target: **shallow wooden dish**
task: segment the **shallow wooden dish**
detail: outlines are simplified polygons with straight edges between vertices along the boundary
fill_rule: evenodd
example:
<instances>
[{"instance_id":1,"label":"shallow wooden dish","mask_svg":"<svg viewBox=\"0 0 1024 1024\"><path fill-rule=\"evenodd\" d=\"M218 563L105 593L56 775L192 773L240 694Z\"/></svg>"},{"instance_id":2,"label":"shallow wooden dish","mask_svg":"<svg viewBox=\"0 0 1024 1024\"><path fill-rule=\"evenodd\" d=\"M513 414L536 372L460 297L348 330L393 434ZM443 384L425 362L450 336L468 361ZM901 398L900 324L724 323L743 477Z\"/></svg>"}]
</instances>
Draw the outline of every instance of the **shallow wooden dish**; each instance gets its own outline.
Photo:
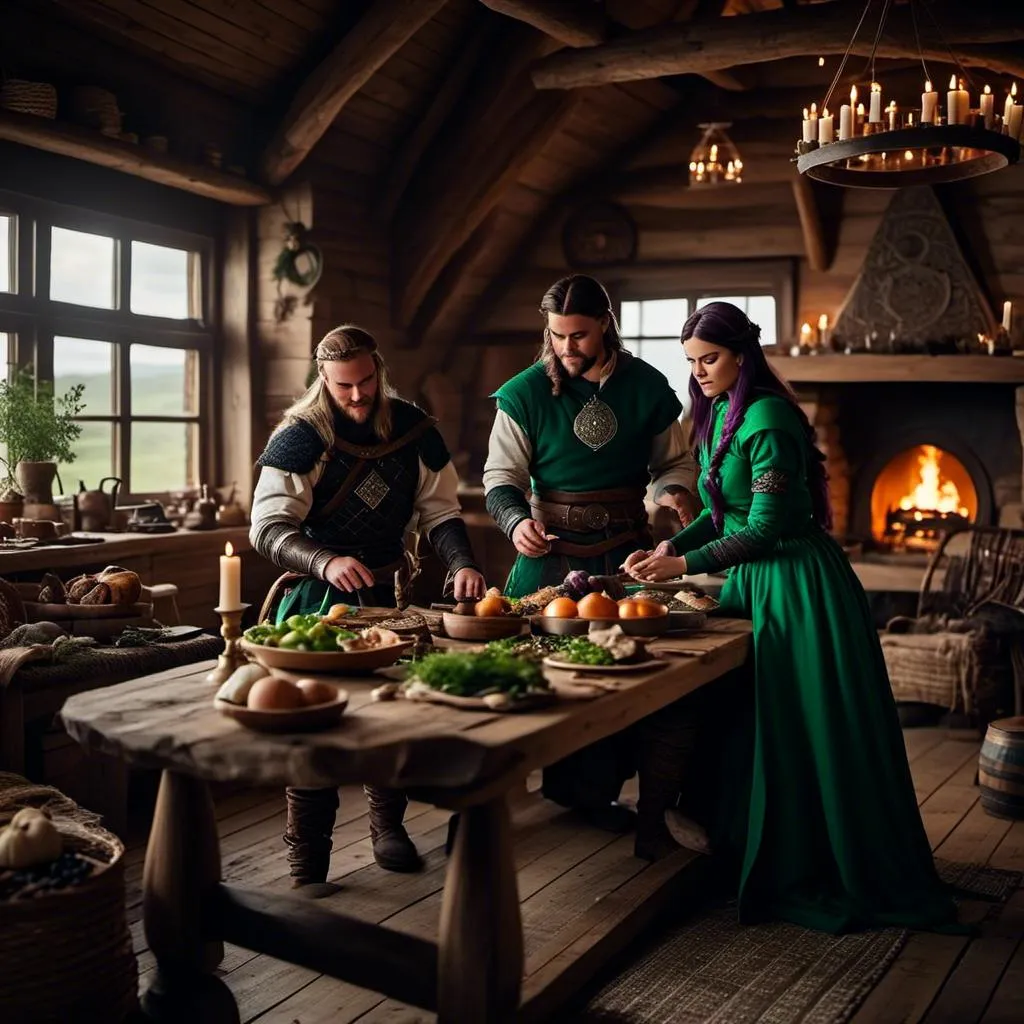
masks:
<instances>
[{"instance_id":1,"label":"shallow wooden dish","mask_svg":"<svg viewBox=\"0 0 1024 1024\"><path fill-rule=\"evenodd\" d=\"M663 667L668 663L662 659L649 657L641 662L629 663L619 663L611 665L592 665L561 660L555 654L544 658L542 664L550 668L586 673L603 674L608 673L615 674L640 671L649 671Z\"/></svg>"},{"instance_id":2,"label":"shallow wooden dish","mask_svg":"<svg viewBox=\"0 0 1024 1024\"><path fill-rule=\"evenodd\" d=\"M24 600L25 611L30 621L53 621L58 622L79 619L98 619L117 618L121 619L148 618L152 616L153 607L152 603L86 605L87 604L60 604L42 603Z\"/></svg>"},{"instance_id":3,"label":"shallow wooden dish","mask_svg":"<svg viewBox=\"0 0 1024 1024\"><path fill-rule=\"evenodd\" d=\"M707 619L707 613L698 611L692 611L669 609L669 629L673 632L683 630L698 630L705 626Z\"/></svg>"},{"instance_id":4,"label":"shallow wooden dish","mask_svg":"<svg viewBox=\"0 0 1024 1024\"><path fill-rule=\"evenodd\" d=\"M415 645L413 641L405 641L365 651L349 652L340 651L310 652L271 647L255 644L243 638L240 642L242 649L254 660L268 669L284 669L307 674L325 673L338 674L362 673L393 664Z\"/></svg>"},{"instance_id":5,"label":"shallow wooden dish","mask_svg":"<svg viewBox=\"0 0 1024 1024\"><path fill-rule=\"evenodd\" d=\"M338 688L336 699L328 703L288 710L257 710L215 698L213 703L218 712L233 719L245 727L259 732L282 733L313 731L330 727L338 721L344 712L349 699L347 691Z\"/></svg>"},{"instance_id":6,"label":"shallow wooden dish","mask_svg":"<svg viewBox=\"0 0 1024 1024\"><path fill-rule=\"evenodd\" d=\"M506 706L493 707L486 703L483 697L474 696L470 697L456 695L433 689L422 684L403 692L404 699L440 704L464 710L497 713L512 713L531 710L536 708L549 706L558 700L558 694L553 690L531 693L523 697L513 700Z\"/></svg>"},{"instance_id":7,"label":"shallow wooden dish","mask_svg":"<svg viewBox=\"0 0 1024 1024\"><path fill-rule=\"evenodd\" d=\"M626 635L635 636L660 636L670 629L670 614L661 616L645 618L617 619L599 619L565 618L546 616L533 616L530 622L538 632L554 635L587 635L592 627L596 629L605 629L618 624Z\"/></svg>"},{"instance_id":8,"label":"shallow wooden dish","mask_svg":"<svg viewBox=\"0 0 1024 1024\"><path fill-rule=\"evenodd\" d=\"M458 615L453 612L446 611L441 615L445 633L452 639L480 642L484 642L520 635L527 623L526 618L521 616L489 616Z\"/></svg>"}]
</instances>

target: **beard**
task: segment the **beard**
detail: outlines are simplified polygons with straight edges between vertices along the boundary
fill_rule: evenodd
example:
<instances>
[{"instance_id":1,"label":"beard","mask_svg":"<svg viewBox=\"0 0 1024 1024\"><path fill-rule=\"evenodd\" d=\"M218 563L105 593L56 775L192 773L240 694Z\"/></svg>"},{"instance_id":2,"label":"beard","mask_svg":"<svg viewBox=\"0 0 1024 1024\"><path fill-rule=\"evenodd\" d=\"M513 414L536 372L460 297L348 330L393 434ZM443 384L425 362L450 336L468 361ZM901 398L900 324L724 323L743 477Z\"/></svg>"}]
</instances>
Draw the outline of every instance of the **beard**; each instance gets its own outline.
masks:
<instances>
[{"instance_id":1,"label":"beard","mask_svg":"<svg viewBox=\"0 0 1024 1024\"><path fill-rule=\"evenodd\" d=\"M584 375L592 369L597 363L597 357L593 356L588 357L582 356L566 356L559 357L559 362L567 376L571 378L579 377ZM567 359L571 360L567 364Z\"/></svg>"},{"instance_id":2,"label":"beard","mask_svg":"<svg viewBox=\"0 0 1024 1024\"><path fill-rule=\"evenodd\" d=\"M358 403L347 403L343 405L336 405L341 416L345 419L357 424L365 424L371 420L378 406L379 395L375 395L372 399L363 400Z\"/></svg>"}]
</instances>

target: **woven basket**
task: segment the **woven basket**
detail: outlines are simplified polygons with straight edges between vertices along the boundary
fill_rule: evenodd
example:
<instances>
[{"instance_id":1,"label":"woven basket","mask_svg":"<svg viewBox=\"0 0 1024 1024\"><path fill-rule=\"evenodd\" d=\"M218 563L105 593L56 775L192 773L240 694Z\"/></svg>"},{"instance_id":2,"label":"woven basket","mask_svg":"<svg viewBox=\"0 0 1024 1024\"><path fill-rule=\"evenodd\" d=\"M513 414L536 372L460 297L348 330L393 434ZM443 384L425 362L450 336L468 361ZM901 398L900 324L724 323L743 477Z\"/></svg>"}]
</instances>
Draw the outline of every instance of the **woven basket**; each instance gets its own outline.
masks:
<instances>
[{"instance_id":1,"label":"woven basket","mask_svg":"<svg viewBox=\"0 0 1024 1024\"><path fill-rule=\"evenodd\" d=\"M16 775L0 773L0 823L6 823L21 806L41 806L50 813L64 838L65 847L102 863L83 884L39 897L0 902L0 988L3 1024L65 1024L71 1022L115 1024L137 1009L137 968L125 915L124 847L117 837L97 825L96 818L50 787L36 786Z\"/></svg>"},{"instance_id":2,"label":"woven basket","mask_svg":"<svg viewBox=\"0 0 1024 1024\"><path fill-rule=\"evenodd\" d=\"M0 85L0 107L13 111L42 117L53 120L56 116L58 101L56 88L48 83L39 83L9 78Z\"/></svg>"}]
</instances>

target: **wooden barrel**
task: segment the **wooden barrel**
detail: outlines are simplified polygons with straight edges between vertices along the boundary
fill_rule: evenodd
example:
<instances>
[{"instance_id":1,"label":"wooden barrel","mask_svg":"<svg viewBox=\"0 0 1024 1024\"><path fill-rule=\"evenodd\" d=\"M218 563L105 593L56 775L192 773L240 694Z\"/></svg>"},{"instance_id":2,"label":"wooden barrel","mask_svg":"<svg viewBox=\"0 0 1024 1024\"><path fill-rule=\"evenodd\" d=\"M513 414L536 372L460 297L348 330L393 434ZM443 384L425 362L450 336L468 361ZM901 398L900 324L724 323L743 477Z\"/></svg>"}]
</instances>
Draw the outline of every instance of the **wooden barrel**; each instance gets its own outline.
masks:
<instances>
[{"instance_id":1,"label":"wooden barrel","mask_svg":"<svg viewBox=\"0 0 1024 1024\"><path fill-rule=\"evenodd\" d=\"M1024 715L993 721L988 727L979 758L979 783L981 804L987 812L997 817L1016 819L1024 818Z\"/></svg>"}]
</instances>

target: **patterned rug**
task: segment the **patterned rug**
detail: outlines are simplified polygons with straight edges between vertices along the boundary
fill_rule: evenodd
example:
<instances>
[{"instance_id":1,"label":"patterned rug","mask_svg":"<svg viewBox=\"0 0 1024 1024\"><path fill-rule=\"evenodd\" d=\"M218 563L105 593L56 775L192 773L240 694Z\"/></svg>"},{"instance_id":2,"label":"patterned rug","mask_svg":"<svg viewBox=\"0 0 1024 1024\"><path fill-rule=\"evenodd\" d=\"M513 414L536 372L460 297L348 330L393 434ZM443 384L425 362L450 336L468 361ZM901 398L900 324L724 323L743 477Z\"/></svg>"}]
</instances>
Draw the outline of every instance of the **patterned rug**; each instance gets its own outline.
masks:
<instances>
[{"instance_id":1,"label":"patterned rug","mask_svg":"<svg viewBox=\"0 0 1024 1024\"><path fill-rule=\"evenodd\" d=\"M643 950L613 981L598 992L577 1019L578 1024L795 1024L844 1024L885 973L902 948L909 933L898 928L836 936L782 923L747 926L738 925L734 908L713 910L690 922L670 929ZM979 866L936 861L942 879L955 887L959 896L997 901L1006 900L1020 884L1022 874Z\"/></svg>"}]
</instances>

